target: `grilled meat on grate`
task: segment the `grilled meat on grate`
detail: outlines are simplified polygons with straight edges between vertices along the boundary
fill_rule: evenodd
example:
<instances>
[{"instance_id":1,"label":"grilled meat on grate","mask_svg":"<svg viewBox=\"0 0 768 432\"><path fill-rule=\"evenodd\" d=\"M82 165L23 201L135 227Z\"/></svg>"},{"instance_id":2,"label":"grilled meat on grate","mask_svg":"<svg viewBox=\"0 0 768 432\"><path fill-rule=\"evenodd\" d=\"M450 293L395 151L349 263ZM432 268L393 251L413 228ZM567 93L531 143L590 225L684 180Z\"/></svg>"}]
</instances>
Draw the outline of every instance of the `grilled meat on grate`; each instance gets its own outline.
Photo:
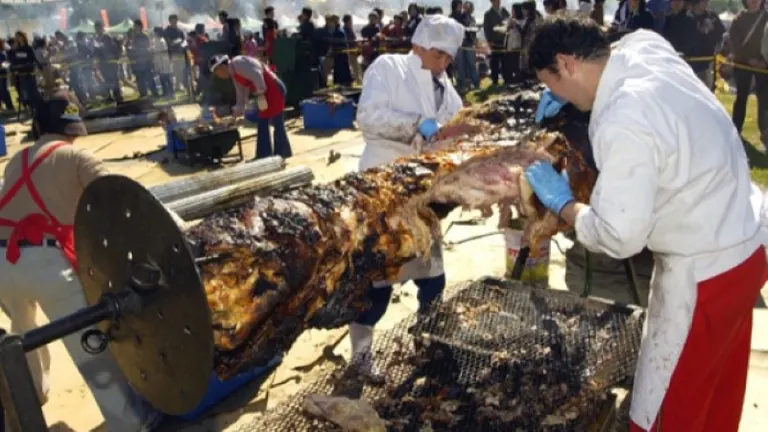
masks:
<instances>
[{"instance_id":1,"label":"grilled meat on grate","mask_svg":"<svg viewBox=\"0 0 768 432\"><path fill-rule=\"evenodd\" d=\"M371 403L390 431L414 432L437 431L517 432L524 431L571 432L593 430L595 421L611 404L610 398L604 400L608 389L626 382L634 369L642 331L643 311L638 308L578 297L570 293L536 288L518 281L485 278L451 286L447 290L448 298L426 317L411 316L394 328L377 334L373 349L377 366L388 373L386 385L370 384L342 365L308 384L305 394L363 399ZM308 415L300 397L283 402L252 423L241 427L241 431L266 430L278 432L323 432L340 431L332 424Z\"/></svg>"}]
</instances>

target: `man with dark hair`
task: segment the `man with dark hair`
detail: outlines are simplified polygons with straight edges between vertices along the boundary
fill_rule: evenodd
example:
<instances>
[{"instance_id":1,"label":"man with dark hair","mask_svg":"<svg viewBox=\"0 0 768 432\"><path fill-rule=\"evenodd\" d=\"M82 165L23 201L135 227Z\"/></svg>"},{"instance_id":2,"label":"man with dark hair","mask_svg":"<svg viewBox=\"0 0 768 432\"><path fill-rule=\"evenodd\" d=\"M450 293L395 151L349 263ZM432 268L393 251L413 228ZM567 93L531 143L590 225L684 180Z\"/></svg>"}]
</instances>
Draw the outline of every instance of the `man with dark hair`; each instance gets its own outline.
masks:
<instances>
[{"instance_id":1,"label":"man with dark hair","mask_svg":"<svg viewBox=\"0 0 768 432\"><path fill-rule=\"evenodd\" d=\"M372 11L368 16L369 23L361 29L361 37L363 41L361 48L362 64L363 71L365 71L378 55L380 41L377 37L381 29L381 24L379 20L379 15Z\"/></svg>"},{"instance_id":2,"label":"man with dark hair","mask_svg":"<svg viewBox=\"0 0 768 432\"><path fill-rule=\"evenodd\" d=\"M491 0L491 6L484 16L483 26L485 37L492 51L490 58L491 79L493 84L498 86L499 76L503 69L506 29L507 29L507 22L510 16L509 12L501 6L500 0Z\"/></svg>"},{"instance_id":3,"label":"man with dark hair","mask_svg":"<svg viewBox=\"0 0 768 432\"><path fill-rule=\"evenodd\" d=\"M692 17L696 24L695 31L693 38L694 42L692 56L697 57L714 57L717 47L721 44L723 36L726 30L717 13L708 8L709 0L688 0L689 13ZM707 61L699 61L690 63L699 78L709 87L714 89L713 82L713 62ZM760 38L758 36L758 47Z\"/></svg>"},{"instance_id":4,"label":"man with dark hair","mask_svg":"<svg viewBox=\"0 0 768 432\"><path fill-rule=\"evenodd\" d=\"M269 6L264 9L264 18L266 19L268 18L273 20L275 19L274 14L274 7L270 6Z\"/></svg>"},{"instance_id":5,"label":"man with dark hair","mask_svg":"<svg viewBox=\"0 0 768 432\"><path fill-rule=\"evenodd\" d=\"M93 25L97 36L94 39L95 56L98 60L99 64L99 70L104 80L104 85L107 91L108 98L112 98L115 102L120 103L123 101L121 87L118 70L118 61L121 55L121 50L119 44L110 35L105 32L103 23L98 22Z\"/></svg>"},{"instance_id":6,"label":"man with dark hair","mask_svg":"<svg viewBox=\"0 0 768 432\"><path fill-rule=\"evenodd\" d=\"M178 16L173 14L168 17L169 24L164 31L164 37L168 46L168 52L171 60L172 68L172 72L175 79L175 89L180 92L183 87L188 87L186 47L186 37L184 33L178 26Z\"/></svg>"},{"instance_id":7,"label":"man with dark hair","mask_svg":"<svg viewBox=\"0 0 768 432\"><path fill-rule=\"evenodd\" d=\"M148 35L144 33L144 27L141 20L135 19L133 26L133 31L127 48L128 56L132 63L137 87L140 97L146 97L148 89L155 98L159 96L152 71L153 67L152 63L153 59L151 52L151 43Z\"/></svg>"},{"instance_id":8,"label":"man with dark hair","mask_svg":"<svg viewBox=\"0 0 768 432\"><path fill-rule=\"evenodd\" d=\"M639 29L610 46L606 36L592 20L553 15L537 26L529 46L529 66L549 88L542 97L536 119L554 115L567 102L582 111L591 111L589 136L599 175L588 205L574 200L568 181L547 162L537 162L526 169L526 178L545 206L575 228L578 241L586 248L621 260L636 254L647 246L656 257L645 330L636 369L630 414L632 431L653 430L677 431L738 431L743 404L750 348L752 309L766 278L765 230L761 228L760 211L762 196L750 182L749 168L741 139L721 104L668 42L655 32Z\"/></svg>"},{"instance_id":9,"label":"man with dark hair","mask_svg":"<svg viewBox=\"0 0 768 432\"><path fill-rule=\"evenodd\" d=\"M405 32L408 37L412 37L418 25L421 21L422 17L421 7L415 3L411 3L408 7L408 20L405 27Z\"/></svg>"},{"instance_id":10,"label":"man with dark hair","mask_svg":"<svg viewBox=\"0 0 768 432\"><path fill-rule=\"evenodd\" d=\"M671 13L665 20L662 34L672 45L678 53L685 57L693 56L693 52L696 35L698 30L695 20L687 12L685 0L671 0Z\"/></svg>"},{"instance_id":11,"label":"man with dark hair","mask_svg":"<svg viewBox=\"0 0 768 432\"><path fill-rule=\"evenodd\" d=\"M275 38L279 29L278 23L275 19L274 14L274 7L269 6L264 9L264 17L262 29L262 34L264 38L267 49L268 58L271 58L271 45Z\"/></svg>"},{"instance_id":12,"label":"man with dark hair","mask_svg":"<svg viewBox=\"0 0 768 432\"><path fill-rule=\"evenodd\" d=\"M205 60L203 53L203 46L208 42L208 38L206 34L204 24L198 22L195 26L193 34L189 39L189 49L192 56L194 74L196 81L196 93L202 93L207 86L207 80L209 73L207 66L204 64Z\"/></svg>"}]
</instances>

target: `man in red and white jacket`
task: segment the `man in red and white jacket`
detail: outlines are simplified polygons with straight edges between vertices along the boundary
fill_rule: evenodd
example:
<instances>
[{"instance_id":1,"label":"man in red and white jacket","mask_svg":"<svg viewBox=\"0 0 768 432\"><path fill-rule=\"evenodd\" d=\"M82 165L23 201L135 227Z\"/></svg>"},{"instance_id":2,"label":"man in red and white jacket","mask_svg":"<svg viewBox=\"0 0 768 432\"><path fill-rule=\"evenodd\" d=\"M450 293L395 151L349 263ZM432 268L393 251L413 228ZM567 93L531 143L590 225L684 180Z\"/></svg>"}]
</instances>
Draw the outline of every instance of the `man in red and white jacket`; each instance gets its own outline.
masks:
<instances>
[{"instance_id":1,"label":"man in red and white jacket","mask_svg":"<svg viewBox=\"0 0 768 432\"><path fill-rule=\"evenodd\" d=\"M232 79L236 92L236 104L232 110L233 116L238 117L244 115L247 101L252 95L256 95L257 105L257 130L256 159L277 155L286 158L292 155L290 144L286 133L283 115L286 90L285 86L270 67L254 58L243 56L238 56L231 59L225 55L219 55L211 58L209 63L211 72L221 79ZM274 134L274 151L269 133L269 123L275 127Z\"/></svg>"}]
</instances>

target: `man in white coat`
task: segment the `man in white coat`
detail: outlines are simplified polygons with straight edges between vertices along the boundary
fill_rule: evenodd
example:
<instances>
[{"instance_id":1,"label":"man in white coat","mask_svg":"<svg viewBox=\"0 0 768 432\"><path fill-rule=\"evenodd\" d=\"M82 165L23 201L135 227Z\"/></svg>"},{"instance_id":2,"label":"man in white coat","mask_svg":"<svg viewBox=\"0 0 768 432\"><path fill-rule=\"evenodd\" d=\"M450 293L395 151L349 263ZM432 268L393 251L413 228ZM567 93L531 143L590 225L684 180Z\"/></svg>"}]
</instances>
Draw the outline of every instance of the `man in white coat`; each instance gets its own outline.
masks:
<instances>
[{"instance_id":1,"label":"man in white coat","mask_svg":"<svg viewBox=\"0 0 768 432\"><path fill-rule=\"evenodd\" d=\"M444 126L462 109L462 102L445 71L455 56L464 36L464 27L453 19L439 15L424 17L412 39L413 50L407 54L387 54L379 56L365 72L361 97L359 102L357 120L366 143L358 168L362 170L389 163L400 157L412 155L424 150L428 151L436 142L458 135L469 130L463 125ZM429 261L417 259L405 265L396 280L374 282L369 295L372 305L349 327L353 353L352 364L362 374L379 381L383 378L373 366L371 355L373 327L385 313L392 291L392 284L413 280L419 289L420 312L440 296L445 285L441 245L435 241Z\"/></svg>"},{"instance_id":2,"label":"man in white coat","mask_svg":"<svg viewBox=\"0 0 768 432\"><path fill-rule=\"evenodd\" d=\"M547 18L536 30L529 47L529 66L548 87L539 108L540 116L552 115L568 101L582 111L592 111L588 134L600 173L589 204L575 202L567 181L547 163L536 163L526 170L527 178L543 204L575 227L578 241L590 250L605 253L615 258L628 258L646 246L655 253L655 265L648 310L636 372L630 416L631 430L698 431L734 432L738 430L746 385L753 307L766 278L766 255L761 239L758 211L750 200L751 188L748 164L741 140L726 111L669 43L656 33L640 30L625 36L612 46L595 23L582 18L557 16Z\"/></svg>"}]
</instances>

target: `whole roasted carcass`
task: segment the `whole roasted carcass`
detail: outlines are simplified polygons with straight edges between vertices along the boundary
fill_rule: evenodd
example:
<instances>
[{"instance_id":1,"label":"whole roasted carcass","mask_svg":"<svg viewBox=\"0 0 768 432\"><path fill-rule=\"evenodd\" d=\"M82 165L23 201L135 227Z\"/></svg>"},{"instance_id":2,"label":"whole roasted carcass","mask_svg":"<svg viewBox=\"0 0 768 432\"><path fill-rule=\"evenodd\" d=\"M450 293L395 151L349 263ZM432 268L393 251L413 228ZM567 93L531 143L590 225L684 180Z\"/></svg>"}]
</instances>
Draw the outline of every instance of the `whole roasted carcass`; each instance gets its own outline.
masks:
<instances>
[{"instance_id":1,"label":"whole roasted carcass","mask_svg":"<svg viewBox=\"0 0 768 432\"><path fill-rule=\"evenodd\" d=\"M217 372L223 377L229 376L245 363L264 364L276 354L288 349L302 331L310 327L328 327L342 325L334 311L361 310L363 294L369 280L381 280L394 278L405 263L415 258L428 259L433 239L439 236L439 219L432 207L416 199L428 191L435 177L447 174L471 157L491 153L495 148L486 147L466 150L453 150L423 155L359 173L351 173L332 183L304 188L271 198L257 200L253 205L209 216L185 234L199 256L217 256L222 258L201 265L201 273L214 321Z\"/></svg>"},{"instance_id":2,"label":"whole roasted carcass","mask_svg":"<svg viewBox=\"0 0 768 432\"><path fill-rule=\"evenodd\" d=\"M556 167L568 170L576 198L587 202L596 173L585 165L578 152L572 150L564 136L557 133L540 133L531 141L508 147L495 144L465 144L449 149L398 160L391 164L359 173L350 173L332 183L304 188L270 198L260 199L250 205L210 216L185 233L197 256L221 257L201 264L201 274L214 321L215 361L217 374L224 379L247 365L264 365L277 354L287 350L305 329L337 327L352 321L365 305L364 293L371 280L394 279L404 264L413 259L428 259L432 243L439 235L439 219L455 206L482 208L487 215L491 205L500 203L503 210L517 204L529 220L529 234L534 237L554 234L561 226L555 216L545 211L530 190L522 174L523 168L536 159L550 159Z\"/></svg>"}]
</instances>

